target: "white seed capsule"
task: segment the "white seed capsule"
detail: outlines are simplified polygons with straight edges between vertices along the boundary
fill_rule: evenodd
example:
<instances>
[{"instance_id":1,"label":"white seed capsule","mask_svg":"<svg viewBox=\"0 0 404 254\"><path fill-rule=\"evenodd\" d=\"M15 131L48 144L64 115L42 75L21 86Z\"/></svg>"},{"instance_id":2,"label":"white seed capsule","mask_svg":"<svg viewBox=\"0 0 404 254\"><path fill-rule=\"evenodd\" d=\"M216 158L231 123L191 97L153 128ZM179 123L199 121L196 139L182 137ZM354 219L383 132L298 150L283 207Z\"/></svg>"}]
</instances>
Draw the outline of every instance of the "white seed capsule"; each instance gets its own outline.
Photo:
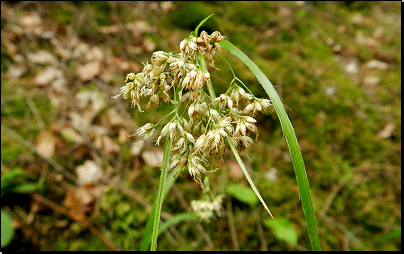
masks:
<instances>
[{"instance_id":1,"label":"white seed capsule","mask_svg":"<svg viewBox=\"0 0 404 254\"><path fill-rule=\"evenodd\" d=\"M195 166L200 172L205 173L206 173L206 169L201 165L199 164L195 164Z\"/></svg>"},{"instance_id":2,"label":"white seed capsule","mask_svg":"<svg viewBox=\"0 0 404 254\"><path fill-rule=\"evenodd\" d=\"M233 106L233 102L229 97L227 101L227 106L231 109Z\"/></svg>"},{"instance_id":3,"label":"white seed capsule","mask_svg":"<svg viewBox=\"0 0 404 254\"><path fill-rule=\"evenodd\" d=\"M243 135L246 135L246 127L242 122L240 125L240 130Z\"/></svg>"},{"instance_id":4,"label":"white seed capsule","mask_svg":"<svg viewBox=\"0 0 404 254\"><path fill-rule=\"evenodd\" d=\"M216 132L214 135L214 141L213 146L215 146L215 147L219 144L221 136L220 138L220 136L219 132Z\"/></svg>"},{"instance_id":5,"label":"white seed capsule","mask_svg":"<svg viewBox=\"0 0 404 254\"><path fill-rule=\"evenodd\" d=\"M188 114L191 118L194 112L195 108L194 104L191 104L188 109Z\"/></svg>"},{"instance_id":6,"label":"white seed capsule","mask_svg":"<svg viewBox=\"0 0 404 254\"><path fill-rule=\"evenodd\" d=\"M254 104L249 104L249 106L248 104L244 110L244 113L247 114L249 114L254 108Z\"/></svg>"},{"instance_id":7,"label":"white seed capsule","mask_svg":"<svg viewBox=\"0 0 404 254\"><path fill-rule=\"evenodd\" d=\"M188 44L191 49L195 51L197 49L197 45L193 42L189 42L189 44Z\"/></svg>"},{"instance_id":8,"label":"white seed capsule","mask_svg":"<svg viewBox=\"0 0 404 254\"><path fill-rule=\"evenodd\" d=\"M182 42L181 40L180 46L180 50L184 50L187 43L186 39L185 41L184 39Z\"/></svg>"},{"instance_id":9,"label":"white seed capsule","mask_svg":"<svg viewBox=\"0 0 404 254\"><path fill-rule=\"evenodd\" d=\"M192 178L193 177L194 178L196 173L198 169L191 165L190 167L189 165L189 172Z\"/></svg>"},{"instance_id":10,"label":"white seed capsule","mask_svg":"<svg viewBox=\"0 0 404 254\"><path fill-rule=\"evenodd\" d=\"M256 109L256 110L261 111L262 109L262 108L259 102L256 101L254 104L254 105Z\"/></svg>"},{"instance_id":11,"label":"white seed capsule","mask_svg":"<svg viewBox=\"0 0 404 254\"><path fill-rule=\"evenodd\" d=\"M257 131L257 129L255 125L251 123L247 122L245 124L247 128L248 129L253 132L256 133Z\"/></svg>"},{"instance_id":12,"label":"white seed capsule","mask_svg":"<svg viewBox=\"0 0 404 254\"><path fill-rule=\"evenodd\" d=\"M210 76L209 72L205 72L203 75L203 76L205 80L209 80Z\"/></svg>"},{"instance_id":13,"label":"white seed capsule","mask_svg":"<svg viewBox=\"0 0 404 254\"><path fill-rule=\"evenodd\" d=\"M174 159L171 163L171 169L173 169L177 166L180 161L180 160L181 159L178 158Z\"/></svg>"},{"instance_id":14,"label":"white seed capsule","mask_svg":"<svg viewBox=\"0 0 404 254\"><path fill-rule=\"evenodd\" d=\"M190 142L195 143L195 139L194 138L190 133L186 132L186 137Z\"/></svg>"},{"instance_id":15,"label":"white seed capsule","mask_svg":"<svg viewBox=\"0 0 404 254\"><path fill-rule=\"evenodd\" d=\"M170 123L166 125L165 125L162 130L160 136L166 136L167 135L169 131L169 127Z\"/></svg>"},{"instance_id":16,"label":"white seed capsule","mask_svg":"<svg viewBox=\"0 0 404 254\"><path fill-rule=\"evenodd\" d=\"M175 128L177 124L175 122L171 122L173 123L170 123L169 127L169 131L173 131Z\"/></svg>"},{"instance_id":17,"label":"white seed capsule","mask_svg":"<svg viewBox=\"0 0 404 254\"><path fill-rule=\"evenodd\" d=\"M196 77L196 73L193 69L189 74L191 79L195 78Z\"/></svg>"},{"instance_id":18,"label":"white seed capsule","mask_svg":"<svg viewBox=\"0 0 404 254\"><path fill-rule=\"evenodd\" d=\"M184 167L186 164L188 160L188 157L187 156L183 156L181 159L180 163L178 164L182 167Z\"/></svg>"},{"instance_id":19,"label":"white seed capsule","mask_svg":"<svg viewBox=\"0 0 404 254\"><path fill-rule=\"evenodd\" d=\"M196 140L195 145L195 150L198 150L202 148L205 142L205 134L203 134Z\"/></svg>"},{"instance_id":20,"label":"white seed capsule","mask_svg":"<svg viewBox=\"0 0 404 254\"><path fill-rule=\"evenodd\" d=\"M226 130L225 132L223 129L220 129L218 130L220 135L224 137L227 136Z\"/></svg>"},{"instance_id":21,"label":"white seed capsule","mask_svg":"<svg viewBox=\"0 0 404 254\"><path fill-rule=\"evenodd\" d=\"M255 123L257 121L255 119L249 116L245 116L244 120L245 118L245 121L252 123Z\"/></svg>"},{"instance_id":22,"label":"white seed capsule","mask_svg":"<svg viewBox=\"0 0 404 254\"><path fill-rule=\"evenodd\" d=\"M240 124L238 123L235 130L235 134L238 135L240 131Z\"/></svg>"}]
</instances>

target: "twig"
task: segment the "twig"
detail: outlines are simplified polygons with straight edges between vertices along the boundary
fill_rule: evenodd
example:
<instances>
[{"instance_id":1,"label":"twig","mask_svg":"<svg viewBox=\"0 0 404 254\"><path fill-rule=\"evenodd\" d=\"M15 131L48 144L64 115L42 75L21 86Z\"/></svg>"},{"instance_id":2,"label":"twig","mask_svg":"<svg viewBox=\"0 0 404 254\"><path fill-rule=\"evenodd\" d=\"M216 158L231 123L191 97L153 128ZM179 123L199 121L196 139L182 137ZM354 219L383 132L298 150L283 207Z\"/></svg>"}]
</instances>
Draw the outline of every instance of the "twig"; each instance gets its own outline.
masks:
<instances>
[{"instance_id":1,"label":"twig","mask_svg":"<svg viewBox=\"0 0 404 254\"><path fill-rule=\"evenodd\" d=\"M267 244L265 240L264 234L263 233L263 229L262 227L260 218L258 213L257 213L256 210L253 211L255 219L257 226L257 232L260 240L261 246L261 251L268 251Z\"/></svg>"},{"instance_id":2,"label":"twig","mask_svg":"<svg viewBox=\"0 0 404 254\"><path fill-rule=\"evenodd\" d=\"M37 193L32 193L31 195L33 199L50 207L56 211L63 214L71 219L75 221L92 232L94 234L98 236L106 245L110 247L111 250L118 251L117 247L106 237L96 228L89 224L87 221L83 220L79 220L72 216L68 210L62 207L50 200L42 196Z\"/></svg>"},{"instance_id":3,"label":"twig","mask_svg":"<svg viewBox=\"0 0 404 254\"><path fill-rule=\"evenodd\" d=\"M357 238L356 238L354 234L350 231L342 224L330 217L324 214L319 216L329 225L336 228L345 235L346 238L351 242L358 248L362 248L363 246L362 242Z\"/></svg>"},{"instance_id":4,"label":"twig","mask_svg":"<svg viewBox=\"0 0 404 254\"><path fill-rule=\"evenodd\" d=\"M37 124L40 129L44 129L45 127L45 125L43 121L37 108L31 98L28 98L27 101L27 103L30 109L34 115L35 118L37 122Z\"/></svg>"},{"instance_id":5,"label":"twig","mask_svg":"<svg viewBox=\"0 0 404 254\"><path fill-rule=\"evenodd\" d=\"M42 159L49 165L52 167L61 174L65 176L67 178L74 182L76 182L76 178L74 175L67 171L55 161L52 158L48 159L44 157L38 153L36 147L34 146L29 142L23 138L18 134L12 130L6 127L2 127L1 130L3 132L12 138L25 147L33 153L37 155Z\"/></svg>"},{"instance_id":6,"label":"twig","mask_svg":"<svg viewBox=\"0 0 404 254\"><path fill-rule=\"evenodd\" d=\"M229 227L231 235L232 244L233 244L234 251L239 251L239 243L237 237L234 221L234 219L232 213L232 209L231 200L227 200L226 207L227 205L227 214Z\"/></svg>"}]
</instances>

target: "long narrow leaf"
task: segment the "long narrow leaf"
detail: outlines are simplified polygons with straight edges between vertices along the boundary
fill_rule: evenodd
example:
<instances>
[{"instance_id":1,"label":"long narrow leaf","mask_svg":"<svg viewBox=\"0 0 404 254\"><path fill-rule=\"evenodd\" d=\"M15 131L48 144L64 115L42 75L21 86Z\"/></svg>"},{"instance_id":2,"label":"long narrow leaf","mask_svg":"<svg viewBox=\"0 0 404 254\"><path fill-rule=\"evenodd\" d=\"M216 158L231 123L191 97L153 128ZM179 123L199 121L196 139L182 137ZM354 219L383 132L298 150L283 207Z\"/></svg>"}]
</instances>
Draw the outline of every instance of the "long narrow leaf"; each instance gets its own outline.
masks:
<instances>
[{"instance_id":1,"label":"long narrow leaf","mask_svg":"<svg viewBox=\"0 0 404 254\"><path fill-rule=\"evenodd\" d=\"M259 192L248 173L234 145L230 140L229 138L226 138L226 142L228 143L231 148L234 155L242 170L251 186L253 190L264 207L272 218L273 218L273 216L270 211L265 202L261 196ZM209 84L208 88L210 96L212 101L214 100L216 96L213 88L211 80L209 80ZM201 54L199 58L199 63L202 69L202 70L207 71L207 66L205 61Z\"/></svg>"},{"instance_id":2,"label":"long narrow leaf","mask_svg":"<svg viewBox=\"0 0 404 254\"><path fill-rule=\"evenodd\" d=\"M151 241L152 230L153 222L156 210L157 204L157 196L153 204L146 226L143 236L141 244L140 251L146 251ZM167 182L164 193L163 198L163 202L169 191L176 180L179 176L175 171L170 172L170 173L167 178Z\"/></svg>"},{"instance_id":3,"label":"long narrow leaf","mask_svg":"<svg viewBox=\"0 0 404 254\"><path fill-rule=\"evenodd\" d=\"M187 212L189 213L183 213L176 215L171 218L167 220L160 226L159 231L159 235L169 228L170 227L182 221L190 220L194 220L198 219L198 215L192 212Z\"/></svg>"},{"instance_id":4,"label":"long narrow leaf","mask_svg":"<svg viewBox=\"0 0 404 254\"><path fill-rule=\"evenodd\" d=\"M165 189L166 185L167 176L169 160L170 155L171 151L171 139L167 137L164 151L164 155L162 164L160 180L158 194L157 198L157 202L154 219L153 229L151 243L151 250L154 251L157 249L157 240L159 223L160 219L160 215L162 207L164 196Z\"/></svg>"},{"instance_id":5,"label":"long narrow leaf","mask_svg":"<svg viewBox=\"0 0 404 254\"><path fill-rule=\"evenodd\" d=\"M269 96L279 118L290 152L294 168L298 186L300 197L301 198L311 244L313 250L321 250L318 233L316 218L312 202L309 184L303 160L296 136L292 125L289 119L281 101L277 93L272 84L265 75L253 61L248 58L244 53L231 43L225 40L218 43L230 52L244 62L255 75Z\"/></svg>"}]
</instances>

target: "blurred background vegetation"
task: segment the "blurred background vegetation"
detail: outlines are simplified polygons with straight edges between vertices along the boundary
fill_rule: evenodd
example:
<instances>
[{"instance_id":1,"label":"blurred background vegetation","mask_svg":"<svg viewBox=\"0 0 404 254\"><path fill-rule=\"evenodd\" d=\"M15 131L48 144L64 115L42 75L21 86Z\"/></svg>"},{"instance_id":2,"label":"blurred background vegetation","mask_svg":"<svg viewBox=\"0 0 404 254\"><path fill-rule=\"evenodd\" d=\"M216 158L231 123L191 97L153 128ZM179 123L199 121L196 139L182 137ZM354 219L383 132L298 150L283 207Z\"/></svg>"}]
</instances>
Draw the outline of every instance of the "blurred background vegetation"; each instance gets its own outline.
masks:
<instances>
[{"instance_id":1,"label":"blurred background vegetation","mask_svg":"<svg viewBox=\"0 0 404 254\"><path fill-rule=\"evenodd\" d=\"M172 108L163 105L154 111L146 111L142 114L131 108L128 101L111 99L123 84L127 73L142 71L142 62L150 61L152 51L178 51L180 42L205 16L216 14L200 29L210 33L217 30L249 56L271 80L282 99L296 132L305 163L318 222L322 250L401 250L401 2L305 2L220 2L1 2L1 202L2 250L138 250L151 206L157 192L160 172L158 168L162 155L162 148L149 141L140 149L133 146L137 139L125 137L147 122L156 122ZM196 221L180 222L159 236L158 250L300 250L311 249L288 148L275 112L258 115L259 139L248 153L251 160L244 158L254 181L275 217L284 219L287 230L271 225L264 209L259 205L249 205L225 192L228 185L249 185L230 153L215 173L208 174L212 193L224 195L222 216L208 224ZM189 203L201 197L202 189L185 173L176 182L164 202L162 220L190 211ZM223 50L220 54L230 62L238 77L246 83L257 97L268 98L255 77L242 63ZM220 71L210 69L217 95L225 91L232 76L226 64L218 58L217 65ZM297 233L297 244L285 240L291 230Z\"/></svg>"}]
</instances>

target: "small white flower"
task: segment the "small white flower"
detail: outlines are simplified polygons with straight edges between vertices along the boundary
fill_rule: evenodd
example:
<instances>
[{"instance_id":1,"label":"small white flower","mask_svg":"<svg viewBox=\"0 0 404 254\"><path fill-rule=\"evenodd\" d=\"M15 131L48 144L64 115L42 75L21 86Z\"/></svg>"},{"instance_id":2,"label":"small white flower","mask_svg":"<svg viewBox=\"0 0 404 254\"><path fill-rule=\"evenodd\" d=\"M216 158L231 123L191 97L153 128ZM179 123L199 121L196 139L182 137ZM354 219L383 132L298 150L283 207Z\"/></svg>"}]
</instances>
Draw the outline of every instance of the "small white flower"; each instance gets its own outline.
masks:
<instances>
[{"instance_id":1,"label":"small white flower","mask_svg":"<svg viewBox=\"0 0 404 254\"><path fill-rule=\"evenodd\" d=\"M186 132L186 137L190 142L195 143L195 140L193 136L188 132Z\"/></svg>"},{"instance_id":2,"label":"small white flower","mask_svg":"<svg viewBox=\"0 0 404 254\"><path fill-rule=\"evenodd\" d=\"M185 41L184 39L182 42L181 40L180 46L180 50L184 51L182 50L184 50L187 43L186 39Z\"/></svg>"},{"instance_id":3,"label":"small white flower","mask_svg":"<svg viewBox=\"0 0 404 254\"><path fill-rule=\"evenodd\" d=\"M254 101L254 105L256 109L256 110L261 111L262 109L261 105L257 100L255 103Z\"/></svg>"},{"instance_id":4,"label":"small white flower","mask_svg":"<svg viewBox=\"0 0 404 254\"><path fill-rule=\"evenodd\" d=\"M245 116L244 120L245 118L245 122L246 121L250 123L254 123L257 121L255 119L249 116Z\"/></svg>"}]
</instances>

